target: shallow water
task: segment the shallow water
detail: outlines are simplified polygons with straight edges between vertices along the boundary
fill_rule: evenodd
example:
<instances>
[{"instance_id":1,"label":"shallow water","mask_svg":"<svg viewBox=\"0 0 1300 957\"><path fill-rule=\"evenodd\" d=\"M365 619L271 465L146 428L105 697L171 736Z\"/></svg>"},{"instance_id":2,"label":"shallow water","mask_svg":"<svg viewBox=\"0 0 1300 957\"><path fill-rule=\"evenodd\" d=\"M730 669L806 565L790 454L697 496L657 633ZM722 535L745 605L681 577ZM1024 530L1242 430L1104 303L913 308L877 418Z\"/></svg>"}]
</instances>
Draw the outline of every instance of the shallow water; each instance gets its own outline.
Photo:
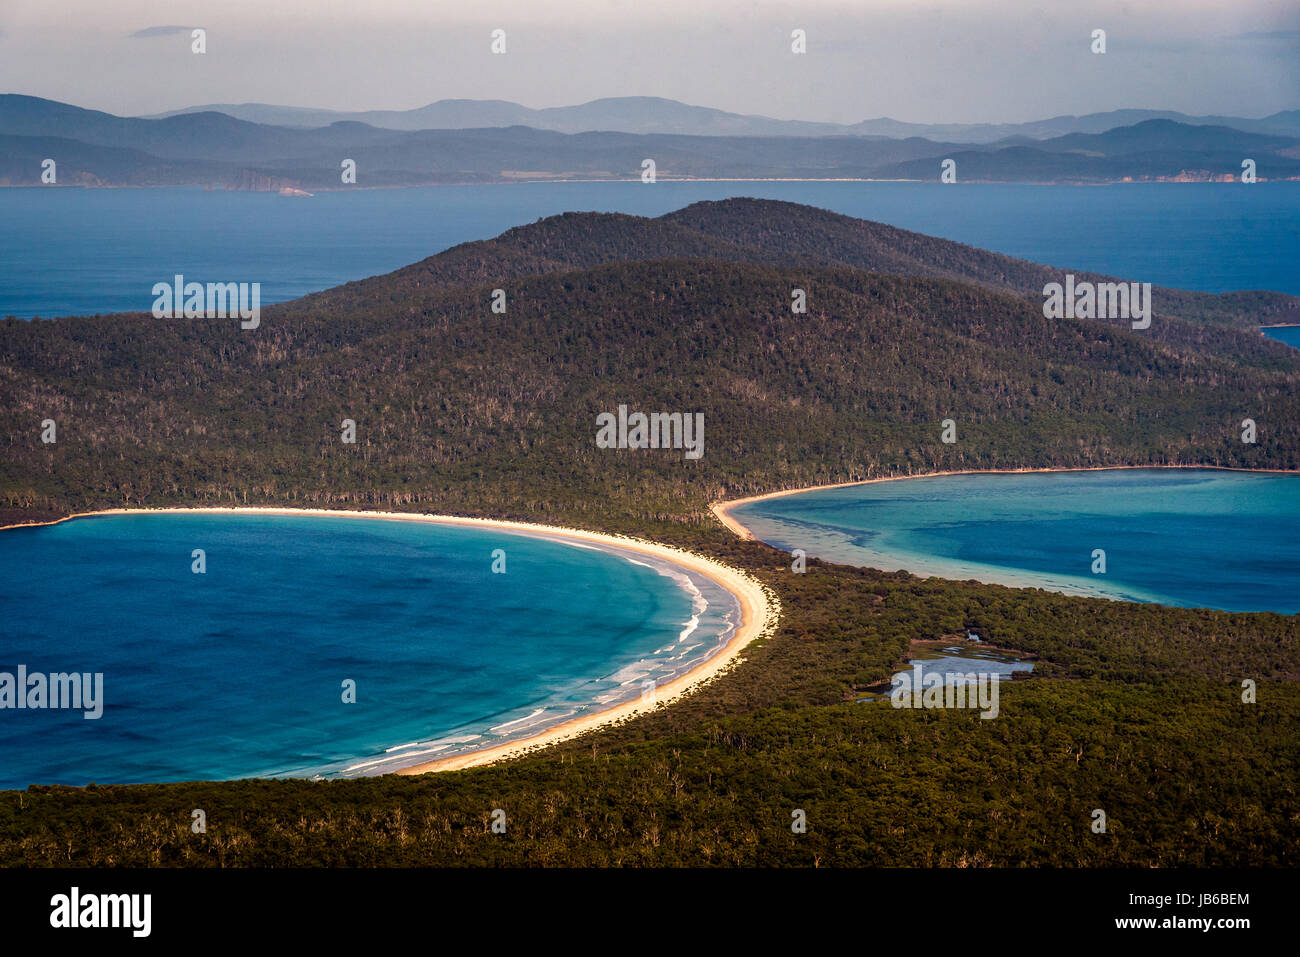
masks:
<instances>
[{"instance_id":1,"label":"shallow water","mask_svg":"<svg viewBox=\"0 0 1300 957\"><path fill-rule=\"evenodd\" d=\"M960 580L970 579L1138 601L1242 611L1300 612L1300 475L1181 469L1121 470L943 476L898 480L801 493L738 506L730 513L762 541L837 562ZM1104 552L1105 572L1093 573L1097 549Z\"/></svg>"}]
</instances>

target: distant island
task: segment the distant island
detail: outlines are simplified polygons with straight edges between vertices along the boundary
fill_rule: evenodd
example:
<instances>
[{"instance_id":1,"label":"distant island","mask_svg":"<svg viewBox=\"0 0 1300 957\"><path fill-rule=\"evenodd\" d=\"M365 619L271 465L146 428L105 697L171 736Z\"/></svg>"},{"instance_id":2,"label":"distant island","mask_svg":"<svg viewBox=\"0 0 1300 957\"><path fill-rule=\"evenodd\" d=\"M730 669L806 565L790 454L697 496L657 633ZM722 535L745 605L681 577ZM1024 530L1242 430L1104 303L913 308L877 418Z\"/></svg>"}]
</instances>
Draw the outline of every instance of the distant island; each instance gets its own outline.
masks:
<instances>
[{"instance_id":1,"label":"distant island","mask_svg":"<svg viewBox=\"0 0 1300 957\"><path fill-rule=\"evenodd\" d=\"M1038 121L1015 123L911 123L884 117L848 124L776 119L691 105L661 97L631 96L602 98L578 105L537 109L502 100L447 99L409 110L341 111L254 103L201 105L156 114L144 118L158 119L205 112L220 113L255 124L316 129L338 123L358 123L391 130L460 129L519 126L565 133L600 131L642 134L713 136L881 137L899 139L914 137L957 143L989 144L1014 138L1042 140L1074 133L1098 133L1155 119L1190 125L1230 127L1248 132L1300 137L1300 110L1283 111L1261 118L1219 115L1195 116L1171 110L1121 109L1078 116L1064 115Z\"/></svg>"},{"instance_id":2,"label":"distant island","mask_svg":"<svg viewBox=\"0 0 1300 957\"><path fill-rule=\"evenodd\" d=\"M1236 182L1248 174L1256 182L1300 179L1300 110L1255 120L1131 110L1008 127L936 126L919 136L908 125L879 120L848 127L764 121L648 98L601 101L552 113L492 102L458 101L400 114L384 112L341 115L254 105L223 111L208 109L149 118L120 117L32 96L0 94L0 186L187 186L260 191L383 188L452 184L614 180L640 181L650 159L657 180L908 180L940 182L946 166L954 182L1101 183L1138 182Z\"/></svg>"}]
</instances>

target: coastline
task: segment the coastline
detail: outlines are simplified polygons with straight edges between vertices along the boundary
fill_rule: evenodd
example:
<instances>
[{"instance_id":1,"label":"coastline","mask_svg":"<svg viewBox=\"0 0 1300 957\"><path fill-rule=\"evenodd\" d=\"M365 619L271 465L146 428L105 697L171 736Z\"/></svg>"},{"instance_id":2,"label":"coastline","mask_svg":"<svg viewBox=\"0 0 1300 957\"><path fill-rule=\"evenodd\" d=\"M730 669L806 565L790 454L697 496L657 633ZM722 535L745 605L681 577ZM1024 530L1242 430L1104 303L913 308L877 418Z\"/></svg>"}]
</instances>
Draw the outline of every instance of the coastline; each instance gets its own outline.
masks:
<instances>
[{"instance_id":1,"label":"coastline","mask_svg":"<svg viewBox=\"0 0 1300 957\"><path fill-rule=\"evenodd\" d=\"M1002 475L1158 469L1177 470L1204 470L1294 475L1300 472L1280 469L1258 469L1205 465L1117 465L1082 467L1051 467L1039 468L958 470L883 477L787 489L736 499L715 502L710 505L710 511L723 526L743 540L750 541L756 540L748 528L730 514L731 509L755 502L809 492L903 480L947 477L967 475Z\"/></svg>"},{"instance_id":2,"label":"coastline","mask_svg":"<svg viewBox=\"0 0 1300 957\"><path fill-rule=\"evenodd\" d=\"M486 765L513 758L565 741L591 730L642 714L694 691L736 664L743 649L757 638L769 633L779 618L779 603L766 587L742 571L700 555L642 539L565 527L523 522L418 513L246 506L218 507L117 508L78 513L47 521L0 526L0 531L57 525L74 519L111 515L169 514L237 514L307 516L408 521L488 529L545 537L552 540L593 544L659 559L710 579L735 599L740 609L740 620L724 645L689 671L656 688L654 697L648 701L641 698L608 706L510 742L399 768L387 773L416 774Z\"/></svg>"}]
</instances>

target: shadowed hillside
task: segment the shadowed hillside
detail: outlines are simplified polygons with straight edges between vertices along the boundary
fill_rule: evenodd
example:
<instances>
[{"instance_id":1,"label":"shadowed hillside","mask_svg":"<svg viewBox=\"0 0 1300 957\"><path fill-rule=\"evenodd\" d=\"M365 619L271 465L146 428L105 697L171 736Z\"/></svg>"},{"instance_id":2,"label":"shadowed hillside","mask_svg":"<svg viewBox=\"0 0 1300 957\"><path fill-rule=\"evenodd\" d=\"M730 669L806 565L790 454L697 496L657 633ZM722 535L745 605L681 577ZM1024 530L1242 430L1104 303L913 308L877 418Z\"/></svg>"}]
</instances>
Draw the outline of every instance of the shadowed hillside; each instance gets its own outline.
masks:
<instances>
[{"instance_id":1,"label":"shadowed hillside","mask_svg":"<svg viewBox=\"0 0 1300 957\"><path fill-rule=\"evenodd\" d=\"M709 501L724 494L858 478L954 469L1175 463L1300 468L1300 363L1284 345L1222 329L1207 332L1240 352L1236 357L1087 320L1050 320L1027 298L943 279L885 275L845 266L778 268L758 261L802 236L810 249L835 246L860 261L890 258L902 270L926 248L920 236L899 251L881 243L875 226L783 204L691 206L688 215L763 211L771 226L756 231L767 252L666 220L572 214L516 229L488 243L467 244L403 270L267 309L255 332L224 319L158 320L143 314L0 324L3 458L0 503L16 510L67 511L94 505L282 503L428 508L636 528L670 517L705 520ZM701 412L706 420L706 455L691 462L678 453L597 449L595 417L622 404L634 410ZM952 266L975 274L987 265L977 250L931 240L954 255ZM60 426L57 445L41 444L38 424L50 417ZM341 445L338 429L346 417L358 422L358 444ZM1248 416L1260 426L1257 444L1242 443L1239 423ZM808 314L790 313L792 288L808 291ZM823 234L788 227L791 215L826 224ZM961 441L940 443L940 421L956 420ZM489 309L493 287L507 290L507 314ZM654 259L672 251L719 258ZM1195 323L1165 323L1195 333Z\"/></svg>"},{"instance_id":2,"label":"shadowed hillside","mask_svg":"<svg viewBox=\"0 0 1300 957\"><path fill-rule=\"evenodd\" d=\"M315 308L354 307L423 294L430 287L499 282L524 276L590 267L604 263L667 258L705 258L740 263L763 263L782 266L846 266L894 275L948 279L1026 296L1041 311L1044 284L1061 281L1068 270L1080 281L1109 282L1116 277L1038 264L947 240L802 205L772 200L740 198L697 203L654 220L625 214L568 213L509 230L495 239L462 244L390 274L359 281L303 298ZM1300 298L1264 291L1210 294L1156 287L1152 291L1154 320L1144 336L1243 356L1286 356L1286 350L1260 339L1256 327L1300 307ZM1210 328L1204 324L1238 327L1246 334ZM1096 320L1129 329L1129 320ZM1188 324L1170 322L1171 317L1189 320Z\"/></svg>"}]
</instances>

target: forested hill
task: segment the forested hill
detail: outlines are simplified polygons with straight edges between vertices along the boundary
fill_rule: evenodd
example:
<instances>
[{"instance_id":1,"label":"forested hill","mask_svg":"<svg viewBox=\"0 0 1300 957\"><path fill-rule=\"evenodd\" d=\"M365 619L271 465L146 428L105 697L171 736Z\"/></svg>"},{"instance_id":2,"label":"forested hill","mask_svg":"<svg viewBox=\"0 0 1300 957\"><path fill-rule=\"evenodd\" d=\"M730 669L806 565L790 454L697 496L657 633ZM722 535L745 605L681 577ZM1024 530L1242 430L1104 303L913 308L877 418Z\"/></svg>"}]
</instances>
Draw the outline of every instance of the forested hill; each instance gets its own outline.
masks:
<instances>
[{"instance_id":1,"label":"forested hill","mask_svg":"<svg viewBox=\"0 0 1300 957\"><path fill-rule=\"evenodd\" d=\"M842 264L891 274L945 278L1028 295L1041 306L1043 285L1061 281L1067 270L1079 280L1093 282L1150 281L1139 275L1115 277L1072 268L1070 263L1044 265L948 240L803 205L752 198L697 203L669 214L662 219L738 244L762 248L778 262L791 262L795 256L821 264ZM1300 298L1268 291L1249 291L1211 294L1154 286L1154 311L1159 315L1253 327L1270 318L1300 308Z\"/></svg>"},{"instance_id":2,"label":"forested hill","mask_svg":"<svg viewBox=\"0 0 1300 957\"><path fill-rule=\"evenodd\" d=\"M1048 320L1029 298L942 279L892 276L846 267L778 266L705 258L588 264L608 223L626 231L622 251L661 255L687 226L625 217L560 217L476 247L514 251L514 270L579 260L585 267L509 280L505 315L491 312L491 292L504 265L473 266L466 246L396 274L269 308L254 331L230 319L157 320L146 314L0 322L0 505L21 519L96 507L177 504L289 504L449 511L671 535L708 522L707 504L718 497L817 483L952 469L1171 464L1300 469L1300 363L1291 349L1261 340L1244 359L1085 320ZM688 461L679 450L597 449L596 416L624 404L634 411L702 413L706 422L704 457ZM808 314L791 314L790 289L808 290ZM448 261L472 282L454 286L436 267ZM586 246L573 240L570 222L596 226ZM734 250L722 239L688 231L706 249ZM957 423L957 443L940 442L942 419ZM1258 442L1241 441L1242 419L1257 422ZM356 422L356 444L339 439L343 419ZM57 443L40 441L46 419L57 422Z\"/></svg>"},{"instance_id":3,"label":"forested hill","mask_svg":"<svg viewBox=\"0 0 1300 957\"><path fill-rule=\"evenodd\" d=\"M959 243L802 205L770 200L740 198L697 203L655 219L620 214L566 213L509 230L493 240L465 243L391 274L348 284L304 299L315 308L351 307L419 294L429 288L475 283L492 284L523 276L583 268L610 262L675 258L698 258L785 266L847 266L896 275L950 279L1026 296L1041 308L1044 284L1062 281L1067 270L1079 281L1107 282L1120 280L1086 271L1038 264ZM1157 287L1152 292L1154 314L1164 320L1171 317L1247 330L1256 342L1258 326L1300 310L1300 299L1276 292L1250 291L1217 295ZM1185 329L1156 321L1148 334L1160 339L1238 352L1253 351L1242 337ZM1144 281L1142 276L1125 276L1126 281ZM1128 327L1130 321L1119 319L1112 324Z\"/></svg>"}]
</instances>

